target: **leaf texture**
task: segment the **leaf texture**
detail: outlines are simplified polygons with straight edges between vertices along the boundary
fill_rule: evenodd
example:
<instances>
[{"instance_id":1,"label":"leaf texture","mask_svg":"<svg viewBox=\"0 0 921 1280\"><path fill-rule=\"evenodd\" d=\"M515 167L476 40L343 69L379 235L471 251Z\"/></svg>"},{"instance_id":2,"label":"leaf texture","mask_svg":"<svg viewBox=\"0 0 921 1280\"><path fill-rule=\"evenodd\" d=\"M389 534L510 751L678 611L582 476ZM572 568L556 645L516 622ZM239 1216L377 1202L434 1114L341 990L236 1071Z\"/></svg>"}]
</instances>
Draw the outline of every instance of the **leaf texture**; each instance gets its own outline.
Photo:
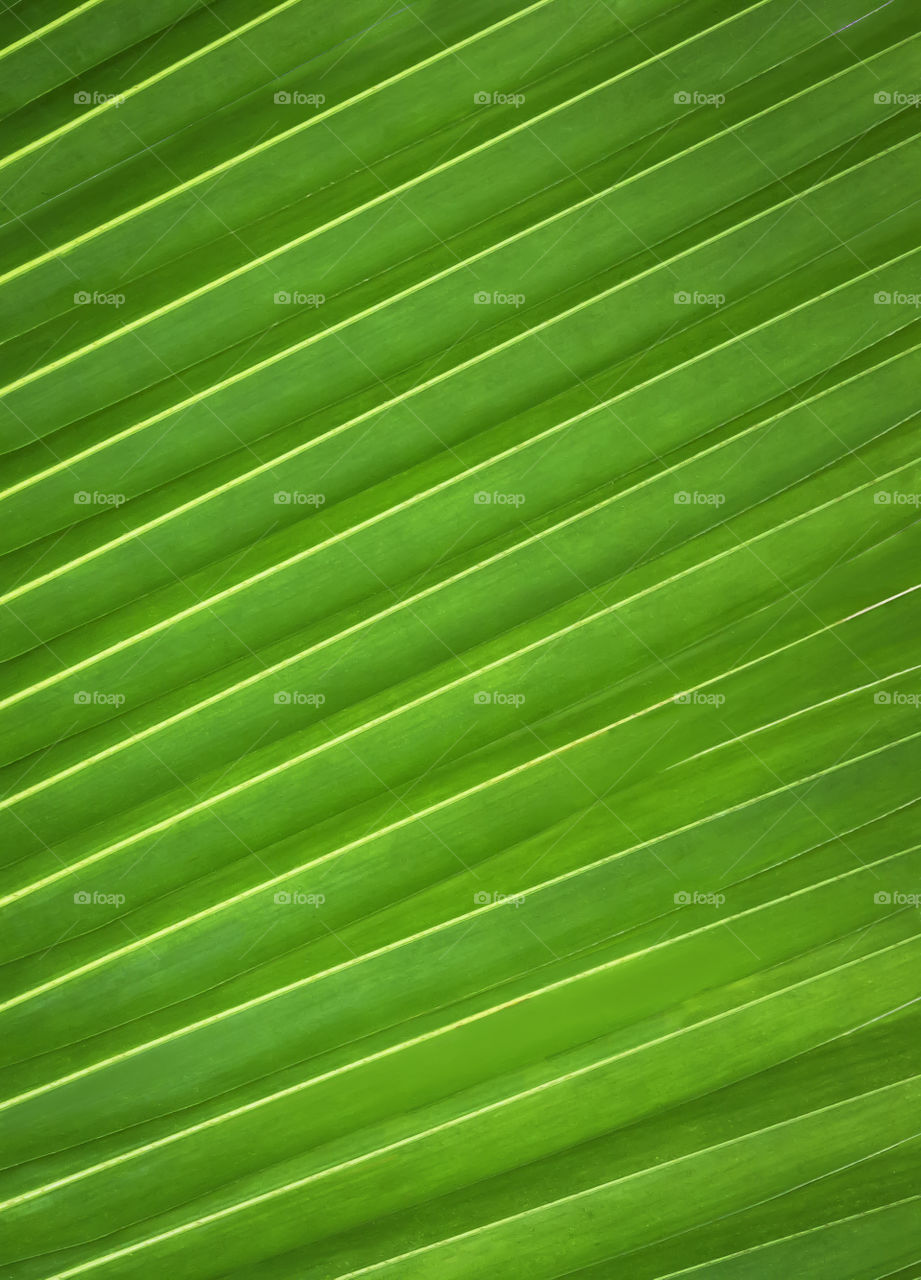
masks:
<instances>
[{"instance_id":1,"label":"leaf texture","mask_svg":"<svg viewBox=\"0 0 921 1280\"><path fill-rule=\"evenodd\" d=\"M921 1255L921 853L919 315L918 13L906 1L517 0L204 3L28 0L0 15L0 447L2 451L0 751L0 1273L9 1280L480 1280L774 1280L918 1280Z\"/></svg>"}]
</instances>

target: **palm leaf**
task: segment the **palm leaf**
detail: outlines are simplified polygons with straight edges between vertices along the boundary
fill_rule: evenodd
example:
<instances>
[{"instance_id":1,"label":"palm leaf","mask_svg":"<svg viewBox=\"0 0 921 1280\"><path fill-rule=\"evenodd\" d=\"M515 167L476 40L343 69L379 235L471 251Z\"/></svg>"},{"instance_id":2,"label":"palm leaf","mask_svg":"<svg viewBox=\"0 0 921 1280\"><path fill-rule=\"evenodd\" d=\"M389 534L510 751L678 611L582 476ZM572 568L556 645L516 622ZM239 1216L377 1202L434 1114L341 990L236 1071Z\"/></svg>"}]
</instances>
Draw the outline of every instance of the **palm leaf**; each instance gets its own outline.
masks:
<instances>
[{"instance_id":1,"label":"palm leaf","mask_svg":"<svg viewBox=\"0 0 921 1280\"><path fill-rule=\"evenodd\" d=\"M2 88L3 612L0 1095L3 1274L11 1280L517 1278L915 1280L921 1244L918 1192L921 666L916 662L918 510L917 16L903 3L657 0L271 4L36 0L0 18Z\"/></svg>"}]
</instances>

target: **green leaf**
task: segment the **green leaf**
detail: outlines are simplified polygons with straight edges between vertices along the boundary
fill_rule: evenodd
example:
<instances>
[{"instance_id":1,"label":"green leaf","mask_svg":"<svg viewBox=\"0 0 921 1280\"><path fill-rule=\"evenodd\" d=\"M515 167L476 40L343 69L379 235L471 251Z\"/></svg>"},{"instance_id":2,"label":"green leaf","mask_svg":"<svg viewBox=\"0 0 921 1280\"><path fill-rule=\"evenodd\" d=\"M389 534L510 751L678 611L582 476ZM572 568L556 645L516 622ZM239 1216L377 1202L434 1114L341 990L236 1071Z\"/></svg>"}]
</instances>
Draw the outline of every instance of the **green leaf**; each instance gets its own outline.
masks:
<instances>
[{"instance_id":1,"label":"green leaf","mask_svg":"<svg viewBox=\"0 0 921 1280\"><path fill-rule=\"evenodd\" d=\"M917 1182L921 1088L921 755L919 383L917 17L903 4L624 0L321 5L35 0L0 17L2 558L0 725L0 1270L10 1280L391 1280L678 1280L916 1280L921 1238Z\"/></svg>"}]
</instances>

